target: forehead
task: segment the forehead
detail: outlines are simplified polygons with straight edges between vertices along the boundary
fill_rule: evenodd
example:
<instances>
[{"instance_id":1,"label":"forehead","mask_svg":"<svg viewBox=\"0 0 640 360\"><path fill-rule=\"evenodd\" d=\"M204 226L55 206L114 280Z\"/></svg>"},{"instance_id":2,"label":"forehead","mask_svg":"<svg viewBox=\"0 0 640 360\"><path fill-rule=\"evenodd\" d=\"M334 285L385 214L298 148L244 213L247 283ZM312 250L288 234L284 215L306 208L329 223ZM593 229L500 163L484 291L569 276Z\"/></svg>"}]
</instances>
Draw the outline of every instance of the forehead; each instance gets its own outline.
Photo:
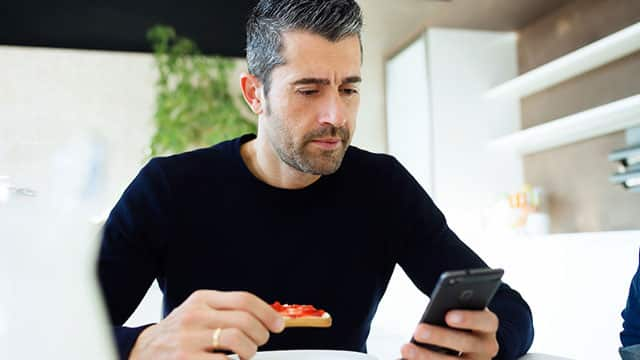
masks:
<instances>
[{"instance_id":1,"label":"forehead","mask_svg":"<svg viewBox=\"0 0 640 360\"><path fill-rule=\"evenodd\" d=\"M280 77L289 78L303 76L311 76L327 78L337 77L360 76L361 57L360 44L357 36L350 36L338 41L333 42L319 35L302 31L284 32L282 39L282 48L281 53L286 63L274 69L274 76L277 71Z\"/></svg>"}]
</instances>

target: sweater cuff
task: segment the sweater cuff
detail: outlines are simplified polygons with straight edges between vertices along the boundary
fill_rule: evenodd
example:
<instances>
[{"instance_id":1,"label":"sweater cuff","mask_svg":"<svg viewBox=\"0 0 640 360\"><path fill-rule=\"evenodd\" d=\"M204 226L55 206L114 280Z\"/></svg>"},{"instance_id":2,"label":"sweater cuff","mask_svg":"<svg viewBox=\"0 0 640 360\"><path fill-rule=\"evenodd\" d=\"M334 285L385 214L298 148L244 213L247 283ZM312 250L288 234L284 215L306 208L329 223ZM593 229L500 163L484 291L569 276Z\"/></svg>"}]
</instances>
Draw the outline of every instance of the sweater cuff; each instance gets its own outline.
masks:
<instances>
[{"instance_id":1,"label":"sweater cuff","mask_svg":"<svg viewBox=\"0 0 640 360\"><path fill-rule=\"evenodd\" d=\"M489 306L489 309L495 313L499 319L499 327L496 336L500 347L499 354L493 359L506 360L510 360L517 359L526 353L532 345L534 335L534 331L531 311L529 307L519 294L505 284L503 284Z\"/></svg>"},{"instance_id":2,"label":"sweater cuff","mask_svg":"<svg viewBox=\"0 0 640 360\"><path fill-rule=\"evenodd\" d=\"M113 331L117 347L118 357L122 360L127 360L136 341L141 332L153 324L147 324L139 327L135 327L113 326Z\"/></svg>"},{"instance_id":3,"label":"sweater cuff","mask_svg":"<svg viewBox=\"0 0 640 360\"><path fill-rule=\"evenodd\" d=\"M496 335L498 343L500 344L500 349L498 355L493 359L498 360L514 360L524 355L531 346L533 335L533 329L531 326L523 335L521 330L519 331L515 325L509 322L503 321L501 320L500 326Z\"/></svg>"}]
</instances>

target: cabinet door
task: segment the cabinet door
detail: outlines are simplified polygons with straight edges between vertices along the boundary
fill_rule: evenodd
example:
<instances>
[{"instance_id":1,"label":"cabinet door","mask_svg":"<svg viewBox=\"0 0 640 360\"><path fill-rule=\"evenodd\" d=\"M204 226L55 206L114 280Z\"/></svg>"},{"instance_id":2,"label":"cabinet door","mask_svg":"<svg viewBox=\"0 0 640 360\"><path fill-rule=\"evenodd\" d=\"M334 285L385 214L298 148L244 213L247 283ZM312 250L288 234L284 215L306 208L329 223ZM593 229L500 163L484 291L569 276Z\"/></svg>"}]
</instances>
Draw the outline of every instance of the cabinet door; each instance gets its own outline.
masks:
<instances>
[{"instance_id":1,"label":"cabinet door","mask_svg":"<svg viewBox=\"0 0 640 360\"><path fill-rule=\"evenodd\" d=\"M404 165L429 194L432 190L432 159L433 155L432 146L432 125L430 113L430 98L427 74L425 44L422 36L411 45L395 56L386 63L386 107L388 151Z\"/></svg>"}]
</instances>

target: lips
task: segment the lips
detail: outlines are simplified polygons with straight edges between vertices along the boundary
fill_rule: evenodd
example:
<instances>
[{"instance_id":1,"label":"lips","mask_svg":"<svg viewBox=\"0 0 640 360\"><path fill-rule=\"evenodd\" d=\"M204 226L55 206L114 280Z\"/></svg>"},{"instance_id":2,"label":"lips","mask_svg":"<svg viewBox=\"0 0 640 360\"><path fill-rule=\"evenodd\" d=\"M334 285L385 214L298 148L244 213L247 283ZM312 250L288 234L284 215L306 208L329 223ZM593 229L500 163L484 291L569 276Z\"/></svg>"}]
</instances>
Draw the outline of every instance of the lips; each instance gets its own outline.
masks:
<instances>
[{"instance_id":1,"label":"lips","mask_svg":"<svg viewBox=\"0 0 640 360\"><path fill-rule=\"evenodd\" d=\"M335 149L339 147L342 142L341 139L337 138L318 138L320 139L316 139L312 140L312 143L317 146L327 150Z\"/></svg>"},{"instance_id":2,"label":"lips","mask_svg":"<svg viewBox=\"0 0 640 360\"><path fill-rule=\"evenodd\" d=\"M341 139L337 138L323 138L319 139L315 139L311 141L315 142L319 142L322 143L333 144L341 142Z\"/></svg>"}]
</instances>

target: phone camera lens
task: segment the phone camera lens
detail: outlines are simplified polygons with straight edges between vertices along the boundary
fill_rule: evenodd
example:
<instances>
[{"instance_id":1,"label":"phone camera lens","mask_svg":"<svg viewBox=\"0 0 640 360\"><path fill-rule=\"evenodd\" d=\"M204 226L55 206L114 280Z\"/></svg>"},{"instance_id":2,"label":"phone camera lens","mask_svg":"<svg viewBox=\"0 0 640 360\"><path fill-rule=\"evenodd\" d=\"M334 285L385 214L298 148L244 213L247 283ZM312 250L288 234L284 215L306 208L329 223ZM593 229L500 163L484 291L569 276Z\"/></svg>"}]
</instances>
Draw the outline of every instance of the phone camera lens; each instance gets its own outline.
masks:
<instances>
[{"instance_id":1,"label":"phone camera lens","mask_svg":"<svg viewBox=\"0 0 640 360\"><path fill-rule=\"evenodd\" d=\"M466 302L470 300L473 296L473 290L469 289L465 289L460 295L460 300Z\"/></svg>"}]
</instances>

